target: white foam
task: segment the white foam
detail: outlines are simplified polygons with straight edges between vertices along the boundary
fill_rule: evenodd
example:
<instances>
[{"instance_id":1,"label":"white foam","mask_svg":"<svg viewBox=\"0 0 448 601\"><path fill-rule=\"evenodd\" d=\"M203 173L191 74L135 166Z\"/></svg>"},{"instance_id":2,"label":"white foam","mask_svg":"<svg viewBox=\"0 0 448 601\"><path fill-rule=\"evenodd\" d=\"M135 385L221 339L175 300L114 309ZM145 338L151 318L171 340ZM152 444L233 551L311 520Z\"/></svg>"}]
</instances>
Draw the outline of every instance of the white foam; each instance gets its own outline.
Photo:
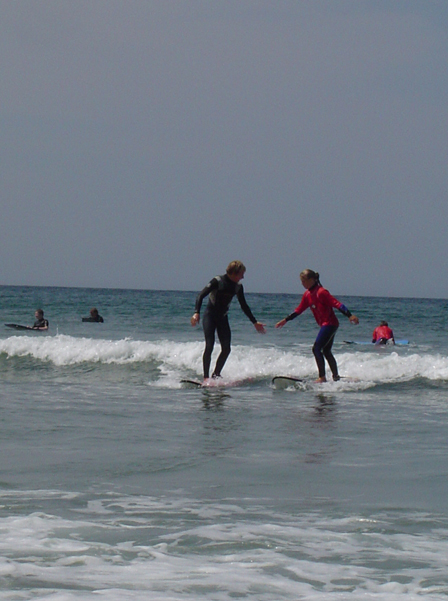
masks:
<instances>
[{"instance_id":1,"label":"white foam","mask_svg":"<svg viewBox=\"0 0 448 601\"><path fill-rule=\"evenodd\" d=\"M0 519L0 572L3 582L0 599L36 599L61 600L105 598L109 601L154 599L163 601L209 599L221 601L242 597L265 601L296 600L301 598L339 600L343 598L403 601L411 599L445 598L448 593L445 561L448 551L445 521L424 514L360 516L330 516L327 511L290 514L264 508L261 499L251 506L241 505L236 501L216 503L186 499L161 499L124 496L99 500L83 509L81 518L66 519L41 512ZM412 532L406 532L406 523L413 522Z\"/></svg>"},{"instance_id":2,"label":"white foam","mask_svg":"<svg viewBox=\"0 0 448 601\"><path fill-rule=\"evenodd\" d=\"M126 338L118 340L79 338L66 335L57 335L38 338L29 336L13 336L0 341L0 352L9 357L29 357L58 366L78 365L84 362L122 365L153 362L157 367L161 376L156 384L168 387L179 387L179 379L183 377L200 377L202 370L203 341L177 342L169 340L145 341ZM336 352L340 374L360 381L359 387L378 383L407 381L417 378L425 378L431 380L448 380L448 357L430 352L362 352ZM311 379L316 377L316 365L310 348L303 346L283 349L276 346L249 346L237 345L232 348L223 376L231 381L245 379L269 379L276 375L288 375ZM211 359L214 363L219 352L218 344ZM346 381L338 386L349 386Z\"/></svg>"},{"instance_id":3,"label":"white foam","mask_svg":"<svg viewBox=\"0 0 448 601\"><path fill-rule=\"evenodd\" d=\"M178 343L164 340L153 342L135 340L128 338L117 340L78 338L66 335L57 335L38 339L25 336L18 337L14 336L0 341L0 352L5 354L9 357L18 357L29 356L42 361L47 361L59 366L79 364L83 362L124 364L128 363L145 362L152 360L162 361L172 358L176 364L189 366L193 358L197 359L201 352L199 343Z\"/></svg>"}]
</instances>

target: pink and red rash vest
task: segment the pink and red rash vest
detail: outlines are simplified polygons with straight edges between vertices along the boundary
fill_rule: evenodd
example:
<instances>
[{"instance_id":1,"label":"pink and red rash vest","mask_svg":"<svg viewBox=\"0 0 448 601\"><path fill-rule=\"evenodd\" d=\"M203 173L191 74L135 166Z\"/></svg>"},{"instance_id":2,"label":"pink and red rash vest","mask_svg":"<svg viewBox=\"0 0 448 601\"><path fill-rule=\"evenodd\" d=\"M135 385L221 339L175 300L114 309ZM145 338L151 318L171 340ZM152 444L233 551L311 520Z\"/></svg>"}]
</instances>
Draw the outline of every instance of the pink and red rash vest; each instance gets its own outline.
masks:
<instances>
[{"instance_id":1,"label":"pink and red rash vest","mask_svg":"<svg viewBox=\"0 0 448 601\"><path fill-rule=\"evenodd\" d=\"M289 317L291 319L303 313L307 308L311 308L316 321L319 326L338 326L339 322L333 310L334 307L350 318L351 314L345 306L330 294L328 290L319 285L305 291L300 303Z\"/></svg>"},{"instance_id":2,"label":"pink and red rash vest","mask_svg":"<svg viewBox=\"0 0 448 601\"><path fill-rule=\"evenodd\" d=\"M372 337L373 341L378 341L376 340L384 339L388 340L394 338L393 332L391 328L387 326L383 325L384 326L378 326L374 331Z\"/></svg>"}]
</instances>

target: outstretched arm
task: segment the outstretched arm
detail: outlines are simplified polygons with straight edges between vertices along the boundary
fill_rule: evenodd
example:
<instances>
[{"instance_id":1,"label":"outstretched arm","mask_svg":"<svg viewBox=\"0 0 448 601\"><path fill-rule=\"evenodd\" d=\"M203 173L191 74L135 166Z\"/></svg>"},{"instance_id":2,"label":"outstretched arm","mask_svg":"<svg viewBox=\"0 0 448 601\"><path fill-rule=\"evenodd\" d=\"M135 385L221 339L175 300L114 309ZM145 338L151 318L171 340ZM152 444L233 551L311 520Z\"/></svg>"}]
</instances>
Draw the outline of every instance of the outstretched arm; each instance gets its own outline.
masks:
<instances>
[{"instance_id":1,"label":"outstretched arm","mask_svg":"<svg viewBox=\"0 0 448 601\"><path fill-rule=\"evenodd\" d=\"M343 314L347 317L348 317L350 322L355 325L359 324L359 320L357 316L353 315L345 305L339 301L333 297L329 296L338 304L334 304L335 307Z\"/></svg>"},{"instance_id":2,"label":"outstretched arm","mask_svg":"<svg viewBox=\"0 0 448 601\"><path fill-rule=\"evenodd\" d=\"M302 312L303 312L303 308L300 304L293 312L285 318L279 321L275 326L277 328L282 328L286 323L286 322L290 321L294 319ZM300 313L298 312L300 309Z\"/></svg>"},{"instance_id":3,"label":"outstretched arm","mask_svg":"<svg viewBox=\"0 0 448 601\"><path fill-rule=\"evenodd\" d=\"M256 319L252 313L250 308L245 298L243 287L244 286L240 285L237 292L237 297L240 305L242 309L245 314L254 325L257 329L259 331L256 325L260 323ZM264 328L263 324L260 324L263 328L264 331Z\"/></svg>"},{"instance_id":4,"label":"outstretched arm","mask_svg":"<svg viewBox=\"0 0 448 601\"><path fill-rule=\"evenodd\" d=\"M275 326L277 328L282 328L286 323L286 322L290 321L294 319L299 315L303 313L310 305L309 297L306 292L302 298L300 304L296 307L292 313L285 318L279 321Z\"/></svg>"},{"instance_id":5,"label":"outstretched arm","mask_svg":"<svg viewBox=\"0 0 448 601\"><path fill-rule=\"evenodd\" d=\"M286 323L287 321L286 317L275 324L275 328L282 328Z\"/></svg>"}]
</instances>

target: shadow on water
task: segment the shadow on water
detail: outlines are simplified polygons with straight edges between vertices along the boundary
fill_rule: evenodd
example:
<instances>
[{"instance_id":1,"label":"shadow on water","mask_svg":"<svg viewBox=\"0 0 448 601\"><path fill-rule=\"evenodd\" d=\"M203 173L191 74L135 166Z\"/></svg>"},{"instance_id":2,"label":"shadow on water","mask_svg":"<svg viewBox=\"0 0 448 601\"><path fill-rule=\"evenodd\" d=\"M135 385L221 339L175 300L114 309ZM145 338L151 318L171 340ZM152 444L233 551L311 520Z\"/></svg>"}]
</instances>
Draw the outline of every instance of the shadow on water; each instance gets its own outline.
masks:
<instances>
[{"instance_id":1,"label":"shadow on water","mask_svg":"<svg viewBox=\"0 0 448 601\"><path fill-rule=\"evenodd\" d=\"M312 427L326 427L334 422L337 414L337 403L334 396L323 393L319 393L312 396L308 397L308 401L300 403L300 405L296 405L292 411L288 413L288 419L289 427L294 429L298 426L302 429Z\"/></svg>"},{"instance_id":2,"label":"shadow on water","mask_svg":"<svg viewBox=\"0 0 448 601\"><path fill-rule=\"evenodd\" d=\"M304 437L306 441L304 461L309 464L318 464L327 463L329 458L333 456L336 449L335 439L328 433L336 428L336 414L337 404L333 397L321 393L314 396L314 410L310 413L305 421L306 426L311 426Z\"/></svg>"},{"instance_id":3,"label":"shadow on water","mask_svg":"<svg viewBox=\"0 0 448 601\"><path fill-rule=\"evenodd\" d=\"M202 409L208 411L223 411L225 408L225 400L231 398L231 395L221 390L212 390L205 388L201 390L202 394Z\"/></svg>"},{"instance_id":4,"label":"shadow on water","mask_svg":"<svg viewBox=\"0 0 448 601\"><path fill-rule=\"evenodd\" d=\"M232 395L224 391L204 389L201 396L201 404L199 410L201 417L201 423L200 436L197 441L197 449L209 459L219 457L225 457L237 447L241 442L241 432L242 424L240 418L240 412L239 408L228 404L232 399Z\"/></svg>"},{"instance_id":5,"label":"shadow on water","mask_svg":"<svg viewBox=\"0 0 448 601\"><path fill-rule=\"evenodd\" d=\"M335 455L338 443L336 434L337 430L338 404L334 396L324 393L318 393L309 396L293 409L289 408L284 425L285 436L292 442L299 460L306 464L325 464Z\"/></svg>"},{"instance_id":6,"label":"shadow on water","mask_svg":"<svg viewBox=\"0 0 448 601\"><path fill-rule=\"evenodd\" d=\"M336 402L333 397L320 393L315 396L316 401L315 406L314 417L317 423L321 422L325 424L329 423L333 421L335 417L335 412L337 407Z\"/></svg>"}]
</instances>

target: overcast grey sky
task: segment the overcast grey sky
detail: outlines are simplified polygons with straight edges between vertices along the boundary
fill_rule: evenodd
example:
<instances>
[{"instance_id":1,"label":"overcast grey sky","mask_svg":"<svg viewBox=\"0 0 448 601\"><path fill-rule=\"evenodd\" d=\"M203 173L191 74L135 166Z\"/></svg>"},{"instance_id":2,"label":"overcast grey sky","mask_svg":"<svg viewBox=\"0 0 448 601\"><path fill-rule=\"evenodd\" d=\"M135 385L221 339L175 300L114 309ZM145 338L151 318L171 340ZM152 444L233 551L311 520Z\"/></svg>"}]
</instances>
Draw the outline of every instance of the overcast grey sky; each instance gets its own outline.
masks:
<instances>
[{"instance_id":1,"label":"overcast grey sky","mask_svg":"<svg viewBox=\"0 0 448 601\"><path fill-rule=\"evenodd\" d=\"M17 284L197 290L236 258L247 264L245 287L248 292L302 292L297 274L306 267L320 271L322 283L335 294L448 297L448 68L448 0L0 0L0 106L1 284Z\"/></svg>"}]
</instances>

